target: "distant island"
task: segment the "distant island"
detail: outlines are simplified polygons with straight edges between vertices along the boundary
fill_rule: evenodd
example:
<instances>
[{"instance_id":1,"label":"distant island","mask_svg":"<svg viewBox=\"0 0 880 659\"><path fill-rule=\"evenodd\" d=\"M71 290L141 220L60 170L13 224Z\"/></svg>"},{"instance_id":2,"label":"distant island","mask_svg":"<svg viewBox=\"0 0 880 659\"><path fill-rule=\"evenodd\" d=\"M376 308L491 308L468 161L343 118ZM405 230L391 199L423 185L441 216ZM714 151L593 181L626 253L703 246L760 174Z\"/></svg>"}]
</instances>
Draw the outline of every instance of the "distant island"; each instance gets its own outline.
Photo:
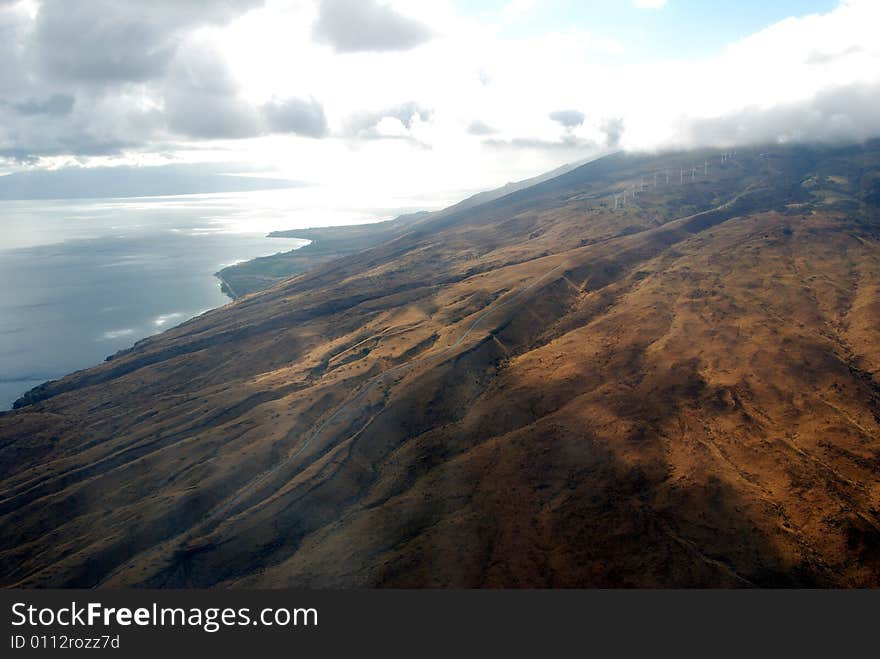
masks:
<instances>
[{"instance_id":1,"label":"distant island","mask_svg":"<svg viewBox=\"0 0 880 659\"><path fill-rule=\"evenodd\" d=\"M0 200L35 200L121 198L188 195L193 194L218 194L263 191L304 187L306 183L287 179L252 176L238 173L233 168L218 166L207 168L184 164L158 166L78 167L67 167L56 170L35 170L0 176Z\"/></svg>"}]
</instances>

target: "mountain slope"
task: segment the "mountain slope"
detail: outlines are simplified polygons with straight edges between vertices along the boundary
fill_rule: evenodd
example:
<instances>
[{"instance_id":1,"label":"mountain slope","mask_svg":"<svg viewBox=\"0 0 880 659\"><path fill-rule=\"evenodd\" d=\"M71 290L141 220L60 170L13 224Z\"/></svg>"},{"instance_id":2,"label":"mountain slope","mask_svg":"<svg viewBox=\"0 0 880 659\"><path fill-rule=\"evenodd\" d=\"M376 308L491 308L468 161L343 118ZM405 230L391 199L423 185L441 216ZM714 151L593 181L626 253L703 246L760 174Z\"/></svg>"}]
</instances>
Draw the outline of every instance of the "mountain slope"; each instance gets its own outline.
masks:
<instances>
[{"instance_id":1,"label":"mountain slope","mask_svg":"<svg viewBox=\"0 0 880 659\"><path fill-rule=\"evenodd\" d=\"M442 211L412 213L374 224L290 230L273 232L269 236L307 239L312 241L309 245L295 250L259 258L226 267L217 273L225 293L233 298L270 287L284 279L317 267L325 263L372 247L403 235L415 221L435 221L441 216L455 213L487 203L506 195L536 185L572 170L578 165L570 164L532 178L507 184L500 188L478 193Z\"/></svg>"},{"instance_id":2,"label":"mountain slope","mask_svg":"<svg viewBox=\"0 0 880 659\"><path fill-rule=\"evenodd\" d=\"M875 586L880 584L880 323L880 144L845 148L779 147L749 150L729 159L716 152L610 156L487 203L427 217L397 239L329 263L140 343L106 363L36 389L0 420L0 579L8 586L723 586L760 585Z\"/></svg>"}]
</instances>

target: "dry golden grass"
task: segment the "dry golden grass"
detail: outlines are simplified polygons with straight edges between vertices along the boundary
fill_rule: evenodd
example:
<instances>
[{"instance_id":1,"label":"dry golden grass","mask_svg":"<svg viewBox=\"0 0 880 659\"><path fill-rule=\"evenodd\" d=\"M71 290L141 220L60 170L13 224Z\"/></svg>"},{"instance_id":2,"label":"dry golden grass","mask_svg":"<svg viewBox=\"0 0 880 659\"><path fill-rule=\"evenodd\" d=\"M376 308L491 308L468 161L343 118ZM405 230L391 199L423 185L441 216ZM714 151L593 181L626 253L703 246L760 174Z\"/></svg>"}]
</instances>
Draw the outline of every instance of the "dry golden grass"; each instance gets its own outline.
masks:
<instances>
[{"instance_id":1,"label":"dry golden grass","mask_svg":"<svg viewBox=\"0 0 880 659\"><path fill-rule=\"evenodd\" d=\"M31 404L0 418L0 557L3 584L35 586L606 586L880 586L880 301L880 211L871 201L879 149L791 150L776 150L770 159L748 152L694 184L646 189L637 202L614 212L609 194L655 172L714 156L710 153L610 158L480 207L435 217L401 238L314 270L143 342L127 353L35 392Z\"/></svg>"}]
</instances>

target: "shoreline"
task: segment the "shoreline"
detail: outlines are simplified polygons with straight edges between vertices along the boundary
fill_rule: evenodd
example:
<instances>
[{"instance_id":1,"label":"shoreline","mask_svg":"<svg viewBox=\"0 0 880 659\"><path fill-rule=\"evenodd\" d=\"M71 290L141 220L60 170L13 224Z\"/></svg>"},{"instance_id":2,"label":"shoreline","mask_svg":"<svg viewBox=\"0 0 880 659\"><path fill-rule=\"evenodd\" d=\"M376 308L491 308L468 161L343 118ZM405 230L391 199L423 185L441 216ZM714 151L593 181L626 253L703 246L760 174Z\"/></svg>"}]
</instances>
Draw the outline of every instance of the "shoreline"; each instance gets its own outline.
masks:
<instances>
[{"instance_id":1,"label":"shoreline","mask_svg":"<svg viewBox=\"0 0 880 659\"><path fill-rule=\"evenodd\" d=\"M415 224L431 215L431 211L417 211L386 220L358 224L271 231L266 238L282 238L300 240L301 244L293 249L271 255L257 257L221 269L216 275L225 288L224 292L233 300L253 292L267 289L281 281L332 261L377 245L381 243L401 236Z\"/></svg>"},{"instance_id":2,"label":"shoreline","mask_svg":"<svg viewBox=\"0 0 880 659\"><path fill-rule=\"evenodd\" d=\"M235 291L229 283L229 282L225 280L221 273L223 271L217 271L213 276L219 280L221 292L229 297L233 302L240 297Z\"/></svg>"},{"instance_id":3,"label":"shoreline","mask_svg":"<svg viewBox=\"0 0 880 659\"><path fill-rule=\"evenodd\" d=\"M25 389L16 391L14 399L0 401L0 415L7 414L32 404L40 400L39 392L50 385L78 372L89 369L111 360L119 354L132 350L141 342L171 330L204 314L220 308L241 297L237 290L222 275L222 270L211 274L212 278L219 280L220 293L226 298L225 302L218 299L215 306L203 307L196 313L181 319L176 324L161 328L157 331L150 332L133 340L112 353L84 364L78 368L74 368L44 380L26 379L25 383L33 385ZM275 252L264 256L259 256L241 262L246 263L259 258L269 258L283 252ZM305 242L295 247L294 251L310 243ZM265 238L278 237L266 235Z\"/></svg>"},{"instance_id":4,"label":"shoreline","mask_svg":"<svg viewBox=\"0 0 880 659\"><path fill-rule=\"evenodd\" d=\"M244 293L239 293L223 274L226 271L232 271L241 266L247 267L252 264L262 259L270 259L291 254L311 245L315 242L308 239L285 235L277 235L281 232L274 231L264 236L267 238L280 238L291 239L301 241L299 245L290 250L275 253L243 260L222 268L212 275L219 280L221 292L233 301L252 291L247 291ZM309 231L305 229L302 231Z\"/></svg>"}]
</instances>

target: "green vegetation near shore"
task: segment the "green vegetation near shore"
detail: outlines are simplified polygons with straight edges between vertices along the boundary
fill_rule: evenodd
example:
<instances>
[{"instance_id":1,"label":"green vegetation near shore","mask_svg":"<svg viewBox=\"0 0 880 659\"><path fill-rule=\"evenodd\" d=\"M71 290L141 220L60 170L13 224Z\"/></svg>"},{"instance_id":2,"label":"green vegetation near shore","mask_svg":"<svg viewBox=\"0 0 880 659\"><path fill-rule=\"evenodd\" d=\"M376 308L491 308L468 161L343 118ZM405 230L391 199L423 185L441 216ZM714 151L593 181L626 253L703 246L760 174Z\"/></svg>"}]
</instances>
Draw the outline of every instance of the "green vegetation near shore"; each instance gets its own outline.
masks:
<instances>
[{"instance_id":1,"label":"green vegetation near shore","mask_svg":"<svg viewBox=\"0 0 880 659\"><path fill-rule=\"evenodd\" d=\"M419 212L400 216L395 219L369 224L270 232L269 237L308 239L312 242L306 246L286 252L259 258L227 267L217 273L223 292L233 298L270 287L276 283L291 276L304 272L324 263L373 246L392 239L404 233L412 223L426 216L428 212Z\"/></svg>"}]
</instances>

